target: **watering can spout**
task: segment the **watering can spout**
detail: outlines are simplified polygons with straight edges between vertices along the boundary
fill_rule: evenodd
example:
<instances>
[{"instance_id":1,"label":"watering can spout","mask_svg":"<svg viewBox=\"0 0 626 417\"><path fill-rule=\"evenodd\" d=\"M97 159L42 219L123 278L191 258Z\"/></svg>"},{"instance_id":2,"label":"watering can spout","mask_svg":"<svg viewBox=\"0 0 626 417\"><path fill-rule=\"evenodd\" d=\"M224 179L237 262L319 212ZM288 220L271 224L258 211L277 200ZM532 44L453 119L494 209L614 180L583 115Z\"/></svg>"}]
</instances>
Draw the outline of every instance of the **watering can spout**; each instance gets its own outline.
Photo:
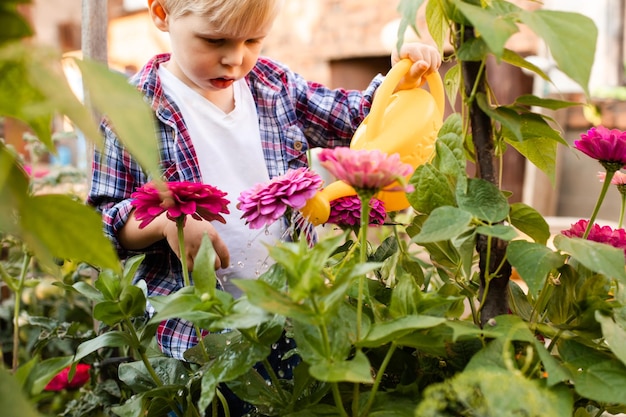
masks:
<instances>
[{"instance_id":1,"label":"watering can spout","mask_svg":"<svg viewBox=\"0 0 626 417\"><path fill-rule=\"evenodd\" d=\"M389 72L377 91L370 112L356 131L351 141L350 148L357 150L378 150L389 155L399 153L401 162L409 164L415 169L433 157L436 137L443 122L444 106L444 93L442 81L437 71L426 76L430 92L422 88L394 91L401 79L409 70L412 64L411 60L405 59L397 63ZM301 209L302 215L315 225L323 224L328 220L330 212L330 202L339 198L356 194L354 189L342 181L335 181L320 191ZM404 192L396 191L381 191L375 196L383 202L387 212L402 210L409 207L409 203Z\"/></svg>"}]
</instances>

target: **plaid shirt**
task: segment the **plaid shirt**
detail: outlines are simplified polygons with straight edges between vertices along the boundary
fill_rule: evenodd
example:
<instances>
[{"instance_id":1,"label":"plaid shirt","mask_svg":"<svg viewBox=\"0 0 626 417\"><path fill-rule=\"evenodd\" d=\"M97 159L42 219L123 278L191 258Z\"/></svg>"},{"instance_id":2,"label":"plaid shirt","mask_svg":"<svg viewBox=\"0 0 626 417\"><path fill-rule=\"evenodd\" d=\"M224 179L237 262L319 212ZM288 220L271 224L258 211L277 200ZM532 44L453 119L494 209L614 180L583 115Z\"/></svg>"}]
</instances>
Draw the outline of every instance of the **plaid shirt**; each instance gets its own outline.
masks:
<instances>
[{"instance_id":1,"label":"plaid shirt","mask_svg":"<svg viewBox=\"0 0 626 417\"><path fill-rule=\"evenodd\" d=\"M381 84L382 77L378 75L364 92L339 89L331 90L319 84L308 82L279 63L262 57L246 78L257 107L260 134L265 161L270 178L284 174L287 170L308 165L306 153L309 148L348 146L353 133L369 111L375 89ZM130 194L149 180L136 161L124 147L106 120L100 126L104 134L104 148L94 154L92 183L87 202L102 212L105 233L115 245L122 259L139 253L123 249L117 238L118 231L124 226L132 209ZM157 72L159 66L169 60L169 54L160 54L151 59L131 81L143 93L156 115L161 167L166 181L180 181L201 182L201 177L197 157L179 108L163 91ZM144 250L146 257L136 274L135 281L145 280L149 296L171 294L184 286L180 262L164 239ZM157 340L164 353L175 358L183 359L183 352L198 342L192 324L183 320L174 319L161 323L157 333Z\"/></svg>"}]
</instances>

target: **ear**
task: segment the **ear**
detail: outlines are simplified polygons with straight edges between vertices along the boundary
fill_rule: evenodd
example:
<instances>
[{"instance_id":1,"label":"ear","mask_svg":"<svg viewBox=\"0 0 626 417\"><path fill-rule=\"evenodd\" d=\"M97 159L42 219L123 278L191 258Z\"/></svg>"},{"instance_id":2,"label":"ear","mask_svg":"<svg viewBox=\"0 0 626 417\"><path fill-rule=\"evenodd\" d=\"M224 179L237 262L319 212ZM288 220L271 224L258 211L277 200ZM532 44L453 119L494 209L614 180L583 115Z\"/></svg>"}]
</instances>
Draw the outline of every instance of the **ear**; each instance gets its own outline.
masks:
<instances>
[{"instance_id":1,"label":"ear","mask_svg":"<svg viewBox=\"0 0 626 417\"><path fill-rule=\"evenodd\" d=\"M158 0L148 0L148 6L149 12L155 26L159 29L166 32L168 27L167 22L167 14L160 1Z\"/></svg>"}]
</instances>

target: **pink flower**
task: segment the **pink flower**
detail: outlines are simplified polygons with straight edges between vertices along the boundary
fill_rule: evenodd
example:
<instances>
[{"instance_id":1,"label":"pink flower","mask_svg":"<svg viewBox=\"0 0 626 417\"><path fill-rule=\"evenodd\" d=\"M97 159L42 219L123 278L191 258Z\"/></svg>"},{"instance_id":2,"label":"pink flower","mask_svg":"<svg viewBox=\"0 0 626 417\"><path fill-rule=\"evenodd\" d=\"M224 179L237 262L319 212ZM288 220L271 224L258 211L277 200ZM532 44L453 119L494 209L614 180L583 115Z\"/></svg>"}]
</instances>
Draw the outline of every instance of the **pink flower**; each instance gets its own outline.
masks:
<instances>
[{"instance_id":1,"label":"pink flower","mask_svg":"<svg viewBox=\"0 0 626 417\"><path fill-rule=\"evenodd\" d=\"M608 244L614 247L621 249L626 250L626 230L622 229L613 229L609 226L600 226L594 223L591 228L587 239L595 242ZM570 229L560 232L567 237L575 237L582 238L589 222L588 220L582 219L572 225Z\"/></svg>"},{"instance_id":2,"label":"pink flower","mask_svg":"<svg viewBox=\"0 0 626 417\"><path fill-rule=\"evenodd\" d=\"M396 181L403 181L405 177L413 172L413 168L410 164L402 163L399 154L388 155L377 150L355 150L345 147L338 147L331 149L323 149L318 156L321 163L328 171L338 179L344 181L356 189L380 190ZM408 187L404 187L404 191L409 191Z\"/></svg>"},{"instance_id":3,"label":"pink flower","mask_svg":"<svg viewBox=\"0 0 626 417\"><path fill-rule=\"evenodd\" d=\"M28 165L24 165L23 168L27 175L33 178L37 179L42 178L49 174L49 170L45 169L40 169L33 171L33 170L32 166Z\"/></svg>"},{"instance_id":4,"label":"pink flower","mask_svg":"<svg viewBox=\"0 0 626 417\"><path fill-rule=\"evenodd\" d=\"M581 139L574 142L574 147L589 156L599 161L607 170L616 171L626 165L626 133L616 129L609 129L602 126L593 127L585 134L581 134Z\"/></svg>"},{"instance_id":5,"label":"pink flower","mask_svg":"<svg viewBox=\"0 0 626 417\"><path fill-rule=\"evenodd\" d=\"M167 217L174 222L178 217L189 215L198 220L202 218L208 221L217 220L225 224L225 220L220 213L229 214L228 208L229 200L223 198L226 193L210 185L190 182L168 182L166 191L159 190L154 183L149 183L139 188L131 195L133 199L132 204L135 208L135 217L141 221L139 228L145 227L163 212L167 212Z\"/></svg>"},{"instance_id":6,"label":"pink flower","mask_svg":"<svg viewBox=\"0 0 626 417\"><path fill-rule=\"evenodd\" d=\"M288 207L298 210L306 205L307 200L314 196L323 183L322 177L304 167L288 171L283 175L274 178L266 184L257 184L252 188L241 193L238 199L239 202L237 206L243 213L242 217L251 229L258 229L271 224L284 215Z\"/></svg>"},{"instance_id":7,"label":"pink flower","mask_svg":"<svg viewBox=\"0 0 626 417\"><path fill-rule=\"evenodd\" d=\"M360 226L361 210L361 200L355 195L338 198L330 202L330 214L327 222L344 227ZM384 207L384 202L373 197L370 201L369 223L372 225L382 225L386 217L386 211Z\"/></svg>"},{"instance_id":8,"label":"pink flower","mask_svg":"<svg viewBox=\"0 0 626 417\"><path fill-rule=\"evenodd\" d=\"M56 375L54 377L46 386L43 390L50 391L61 391L65 389L77 389L84 385L90 378L90 365L84 364L77 364L75 373L71 381L69 378L70 367L66 367Z\"/></svg>"}]
</instances>

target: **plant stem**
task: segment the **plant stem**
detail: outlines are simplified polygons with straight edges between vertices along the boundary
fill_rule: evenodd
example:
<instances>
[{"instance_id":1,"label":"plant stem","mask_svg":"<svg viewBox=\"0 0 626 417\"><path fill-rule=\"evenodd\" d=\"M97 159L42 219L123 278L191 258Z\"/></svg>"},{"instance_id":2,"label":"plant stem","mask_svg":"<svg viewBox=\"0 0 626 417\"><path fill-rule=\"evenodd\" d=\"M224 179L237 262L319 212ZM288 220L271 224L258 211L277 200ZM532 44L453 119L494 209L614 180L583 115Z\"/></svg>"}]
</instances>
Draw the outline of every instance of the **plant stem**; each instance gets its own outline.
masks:
<instances>
[{"instance_id":1,"label":"plant stem","mask_svg":"<svg viewBox=\"0 0 626 417\"><path fill-rule=\"evenodd\" d=\"M286 395L280 384L280 382L276 374L269 361L268 361L266 357L263 361L263 364L268 374L273 385L276 389L279 396L284 403L287 403L288 400Z\"/></svg>"},{"instance_id":2,"label":"plant stem","mask_svg":"<svg viewBox=\"0 0 626 417\"><path fill-rule=\"evenodd\" d=\"M14 320L13 345L12 370L14 374L17 370L19 365L19 318L21 298L22 292L24 287L24 283L29 264L32 257L27 251L24 257L19 278L18 286L15 292L15 300L13 316Z\"/></svg>"},{"instance_id":3,"label":"plant stem","mask_svg":"<svg viewBox=\"0 0 626 417\"><path fill-rule=\"evenodd\" d=\"M348 417L348 415L344 408L343 403L339 390L338 384L334 381L331 386L334 400L337 408L341 416ZM325 351L326 356L329 357L331 354L330 344L330 340L324 317L322 315L322 322L319 326L321 332L323 344ZM320 312L315 299L312 299L312 305L314 310L316 314L320 315Z\"/></svg>"},{"instance_id":4,"label":"plant stem","mask_svg":"<svg viewBox=\"0 0 626 417\"><path fill-rule=\"evenodd\" d=\"M604 182L599 196L591 216L588 223L587 227L582 237L585 240L588 236L594 223L607 192L611 183L611 181L616 171L607 170Z\"/></svg>"},{"instance_id":5,"label":"plant stem","mask_svg":"<svg viewBox=\"0 0 626 417\"><path fill-rule=\"evenodd\" d=\"M360 194L366 194L365 192L358 194L361 201L361 213L359 237L360 245L360 256L359 261L361 265L367 262L367 233L369 222L369 215L370 209L369 204L369 200L366 196ZM357 304L357 317L356 340L360 342L361 336L362 315L363 303L363 295L365 283L365 276L360 274L359 281Z\"/></svg>"},{"instance_id":6,"label":"plant stem","mask_svg":"<svg viewBox=\"0 0 626 417\"><path fill-rule=\"evenodd\" d=\"M184 281L184 285L187 287L191 286L189 272L187 267L185 247L184 238L184 227L185 217L184 215L177 218L176 221L178 235L179 251L183 277Z\"/></svg>"},{"instance_id":7,"label":"plant stem","mask_svg":"<svg viewBox=\"0 0 626 417\"><path fill-rule=\"evenodd\" d=\"M338 384L334 381L332 384L332 389L333 397L340 415L343 417L348 417L348 415L344 408L339 390Z\"/></svg>"},{"instance_id":8,"label":"plant stem","mask_svg":"<svg viewBox=\"0 0 626 417\"><path fill-rule=\"evenodd\" d=\"M359 237L360 245L360 255L359 264L365 264L367 260L367 234L369 222L369 213L370 209L369 205L369 201L371 197L370 193L362 191L358 193L358 196L361 201L361 212ZM363 303L365 282L366 276L362 274L359 277L357 301L356 338L357 342L361 340L361 332L363 308ZM360 384L355 382L353 391L352 408L352 412L354 416L358 416L358 411L360 392ZM361 351L361 347L357 347L357 353Z\"/></svg>"},{"instance_id":9,"label":"plant stem","mask_svg":"<svg viewBox=\"0 0 626 417\"><path fill-rule=\"evenodd\" d=\"M185 214L176 218L176 222L178 235L179 249L181 265L184 283L184 286L187 287L191 286L191 282L187 265L187 258L185 249L184 234L184 230ZM203 354L203 358L207 363L210 359L206 351L206 347L204 342L201 329L196 325L194 323L194 329L196 333L197 339L200 346Z\"/></svg>"},{"instance_id":10,"label":"plant stem","mask_svg":"<svg viewBox=\"0 0 626 417\"><path fill-rule=\"evenodd\" d=\"M148 372L158 387L163 386L163 383L157 374L150 362L144 350L140 345L139 338L132 323L128 317L124 318L124 323L133 340L133 344L137 346L136 350L145 366Z\"/></svg>"},{"instance_id":11,"label":"plant stem","mask_svg":"<svg viewBox=\"0 0 626 417\"><path fill-rule=\"evenodd\" d=\"M227 401L219 389L216 389L216 395L221 403L223 407L224 411L224 416L226 417L230 417L230 412ZM214 414L215 417L219 414Z\"/></svg>"},{"instance_id":12,"label":"plant stem","mask_svg":"<svg viewBox=\"0 0 626 417\"><path fill-rule=\"evenodd\" d=\"M378 389L383 376L386 369L397 347L397 343L392 342L390 347L387 352L385 357L378 371L372 388L368 399L362 414L365 417L367 416L372 405L375 399L375 395Z\"/></svg>"},{"instance_id":13,"label":"plant stem","mask_svg":"<svg viewBox=\"0 0 626 417\"><path fill-rule=\"evenodd\" d=\"M622 194L622 206L620 207L619 214L619 223L617 226L618 229L621 229L624 222L624 211L626 211L626 194Z\"/></svg>"}]
</instances>

